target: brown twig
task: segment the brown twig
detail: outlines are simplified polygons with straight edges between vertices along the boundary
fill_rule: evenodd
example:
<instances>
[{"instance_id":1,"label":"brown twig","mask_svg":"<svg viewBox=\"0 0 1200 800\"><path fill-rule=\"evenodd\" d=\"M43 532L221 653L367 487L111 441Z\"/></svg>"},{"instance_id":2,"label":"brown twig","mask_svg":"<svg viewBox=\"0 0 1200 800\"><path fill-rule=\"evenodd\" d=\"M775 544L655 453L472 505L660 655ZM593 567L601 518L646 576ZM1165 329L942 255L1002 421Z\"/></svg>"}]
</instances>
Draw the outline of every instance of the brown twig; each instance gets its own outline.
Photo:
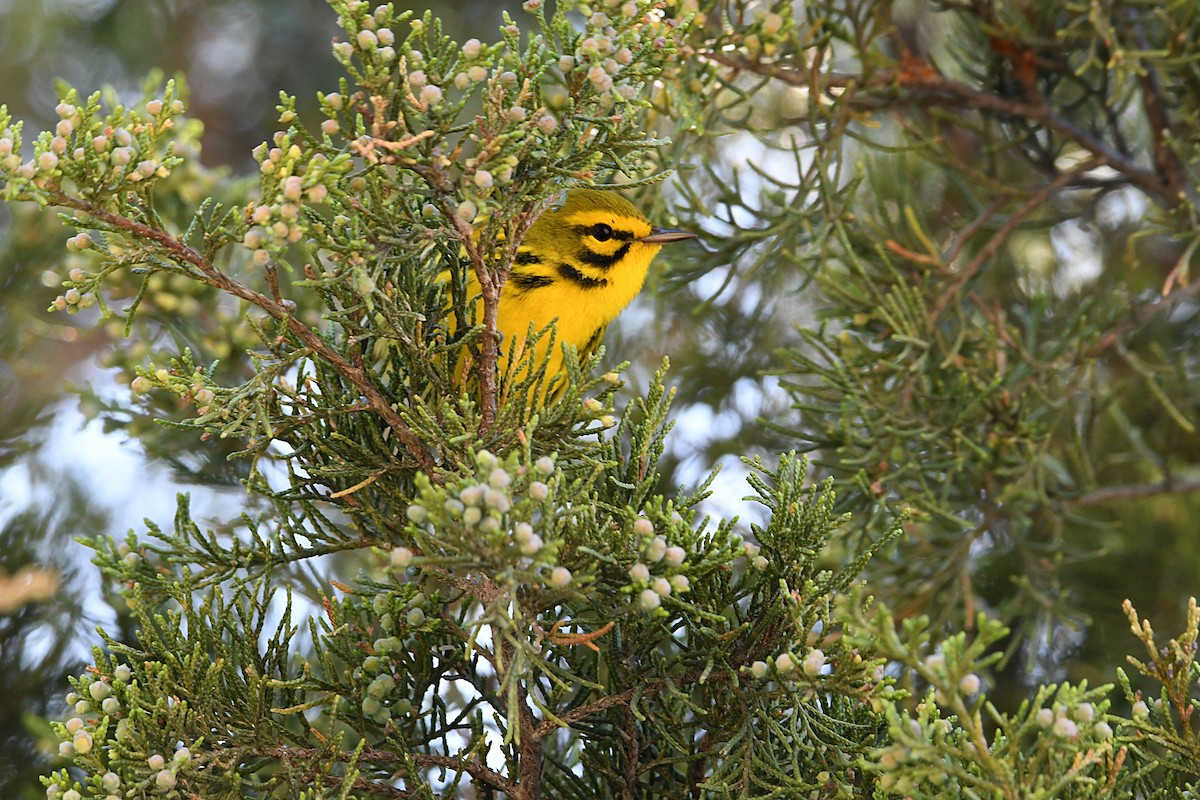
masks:
<instances>
[{"instance_id":1,"label":"brown twig","mask_svg":"<svg viewBox=\"0 0 1200 800\"><path fill-rule=\"evenodd\" d=\"M526 683L518 679L517 700L518 731L517 736L519 750L518 777L511 796L520 800L535 800L539 797L544 765L542 759L542 738L538 734L537 722L530 705ZM497 667L498 678L502 686L514 662L515 646L502 635L498 639L497 651L499 656Z\"/></svg>"},{"instance_id":2,"label":"brown twig","mask_svg":"<svg viewBox=\"0 0 1200 800\"><path fill-rule=\"evenodd\" d=\"M1129 182L1168 204L1176 203L1178 196L1157 172L1138 167L1134 158L1111 147L1105 142L1056 113L1043 102L1031 102L1001 96L949 78L933 69L881 70L869 76L829 73L818 76L817 83L805 72L781 63L760 62L717 51L703 51L698 54L704 59L735 69L776 79L793 86L807 86L815 90L853 90L853 96L839 98L838 102L847 102L852 109L872 111L909 106L938 107L958 111L972 109L1014 119L1024 119L1042 126L1074 143L1126 177ZM909 93L886 97L864 93L864 89L875 90L904 89Z\"/></svg>"},{"instance_id":3,"label":"brown twig","mask_svg":"<svg viewBox=\"0 0 1200 800\"><path fill-rule=\"evenodd\" d=\"M946 287L931 310L929 319L936 320L949 302L962 288L996 253L1014 231L1024 222L1027 217L1039 208L1056 193L1072 183L1078 175L1093 170L1104 163L1100 157L1094 157L1068 171L1062 173L1055 179L1027 198L1025 202L1008 217L971 261L961 270L953 282Z\"/></svg>"},{"instance_id":4,"label":"brown twig","mask_svg":"<svg viewBox=\"0 0 1200 800\"><path fill-rule=\"evenodd\" d=\"M1005 197L998 197L980 214L958 232L951 247L943 257L944 263L951 264L956 260L965 244L997 214L1011 198Z\"/></svg>"},{"instance_id":5,"label":"brown twig","mask_svg":"<svg viewBox=\"0 0 1200 800\"><path fill-rule=\"evenodd\" d=\"M1152 64L1143 62L1136 72L1141 92L1142 105L1153 143L1153 154L1155 166L1165 185L1164 189L1169 199L1180 200L1188 181L1176 153L1169 143L1170 123L1162 101L1162 89L1157 70ZM1150 50L1141 22L1131 24L1139 50L1146 52Z\"/></svg>"},{"instance_id":6,"label":"brown twig","mask_svg":"<svg viewBox=\"0 0 1200 800\"><path fill-rule=\"evenodd\" d=\"M591 703L577 707L563 714L557 718L568 725L574 722L584 719L608 709L628 705L638 689L632 688L618 694L607 695ZM542 739L562 729L557 720L545 720L535 729L535 735ZM649 694L659 691L666 685L666 681L658 681L642 689L642 693Z\"/></svg>"},{"instance_id":7,"label":"brown twig","mask_svg":"<svg viewBox=\"0 0 1200 800\"><path fill-rule=\"evenodd\" d=\"M558 620L553 623L550 631L543 635L554 645L561 647L569 647L581 644L598 653L600 648L593 641L604 636L615 627L615 622L611 620L602 627L596 630L584 633L562 633L561 628L575 623L569 620ZM542 634L539 628L539 639Z\"/></svg>"},{"instance_id":8,"label":"brown twig","mask_svg":"<svg viewBox=\"0 0 1200 800\"><path fill-rule=\"evenodd\" d=\"M1182 301L1190 299L1200 294L1200 280L1183 288L1177 289L1157 303L1135 306L1134 310L1142 313L1138 316L1132 315L1125 321L1109 330L1087 354L1087 358L1094 358L1118 342L1124 336L1145 323L1148 316L1161 314L1175 309Z\"/></svg>"},{"instance_id":9,"label":"brown twig","mask_svg":"<svg viewBox=\"0 0 1200 800\"><path fill-rule=\"evenodd\" d=\"M1200 492L1200 479L1181 480L1177 479L1169 479L1158 483L1146 484L1135 484L1100 488L1061 502L1063 508L1077 508L1127 500L1141 499L1161 495Z\"/></svg>"},{"instance_id":10,"label":"brown twig","mask_svg":"<svg viewBox=\"0 0 1200 800\"><path fill-rule=\"evenodd\" d=\"M395 800L405 800L414 796L414 792L363 778L357 778L351 783L354 789L370 795L386 797ZM342 787L345 783L345 778L333 775L325 775L324 780L325 785L332 787Z\"/></svg>"},{"instance_id":11,"label":"brown twig","mask_svg":"<svg viewBox=\"0 0 1200 800\"><path fill-rule=\"evenodd\" d=\"M179 261L187 264L201 274L206 283L261 308L271 317L284 323L290 332L312 352L335 368L342 377L357 388L366 399L370 409L392 429L421 469L431 476L435 476L436 465L424 445L393 408L385 396L372 382L363 368L352 363L293 315L293 309L288 302L275 300L254 290L221 271L198 252L161 229L150 226L81 199L70 196L59 190L51 193L52 204L86 213L97 220L155 243Z\"/></svg>"}]
</instances>

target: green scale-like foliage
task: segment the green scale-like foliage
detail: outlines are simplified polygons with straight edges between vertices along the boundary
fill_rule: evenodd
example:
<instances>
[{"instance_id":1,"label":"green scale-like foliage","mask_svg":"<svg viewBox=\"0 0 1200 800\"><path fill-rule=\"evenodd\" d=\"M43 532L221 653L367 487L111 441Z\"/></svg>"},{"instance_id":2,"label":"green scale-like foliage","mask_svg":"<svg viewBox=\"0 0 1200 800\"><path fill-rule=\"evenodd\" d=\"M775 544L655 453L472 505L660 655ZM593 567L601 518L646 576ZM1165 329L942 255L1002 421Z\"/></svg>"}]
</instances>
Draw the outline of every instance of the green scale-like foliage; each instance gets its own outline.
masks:
<instances>
[{"instance_id":1,"label":"green scale-like foliage","mask_svg":"<svg viewBox=\"0 0 1200 800\"><path fill-rule=\"evenodd\" d=\"M333 0L345 38L332 48L347 77L319 100L321 122L303 126L294 97L279 97L278 132L254 151L257 178L239 182L197 166L198 136L182 81L149 86L143 103L61 87L56 129L29 137L0 107L0 187L6 200L59 209L73 235L55 310L101 320L133 343L106 360L130 380L139 419L117 421L155 453L203 452L199 474L249 489L241 519L207 528L181 497L173 528L86 541L134 614L136 636L105 635L53 728L65 766L43 778L50 800L123 797L968 798L1189 796L1200 759L1194 733L1197 624L1194 602L1180 637L1163 645L1127 602L1126 614L1149 659L1115 676L1131 715L1113 713L1114 687L1081 680L1042 686L1015 703L988 699L1021 640L1080 618L1058 592L1061 565L1081 552L1079 511L1122 494L1186 494L1195 482L1172 482L1194 432L1194 223L1194 110L1180 99L1163 122L1161 80L1180 98L1194 95L1188 4L970 4L662 2L523 4L531 16L506 20L495 42L452 41L435 15ZM685 379L700 377L714 410L769 369L781 380L759 407L766 424L712 431L709 455L739 453L760 513L750 525L703 516L713 478L666 492L674 467L667 369L632 376L644 389L626 401L621 366L600 375L603 351L570 368L562 399L544 408L521 403L547 376L485 323L527 228L569 186L648 187L681 171L651 219L718 230L663 282L708 317L676 330ZM1171 254L1163 280L1125 281L1108 265L1096 292L1064 291L1028 266L1055 226L1096 219L1100 197L1132 187L1155 204L1146 229L1113 234L1131 267L1153 260L1145 241ZM727 158L731 136L761 147L762 160ZM471 274L485 288L482 318L465 292ZM112 420L129 404L90 397ZM512 371L495 374L506 347Z\"/></svg>"}]
</instances>

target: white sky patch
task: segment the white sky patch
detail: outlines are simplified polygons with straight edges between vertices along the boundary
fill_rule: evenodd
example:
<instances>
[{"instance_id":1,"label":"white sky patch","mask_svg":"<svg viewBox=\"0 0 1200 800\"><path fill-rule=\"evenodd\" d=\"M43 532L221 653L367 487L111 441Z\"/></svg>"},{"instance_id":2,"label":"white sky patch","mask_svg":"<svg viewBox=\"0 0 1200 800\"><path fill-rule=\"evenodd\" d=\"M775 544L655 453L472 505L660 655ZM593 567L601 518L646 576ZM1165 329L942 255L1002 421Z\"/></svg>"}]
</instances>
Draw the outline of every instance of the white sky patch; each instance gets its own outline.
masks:
<instances>
[{"instance_id":1,"label":"white sky patch","mask_svg":"<svg viewBox=\"0 0 1200 800\"><path fill-rule=\"evenodd\" d=\"M1067 293L1076 290L1093 281L1101 274L1103 263L1103 242L1098 232L1082 222L1075 220L1069 220L1054 226L1050 235L1053 248L1060 265L1056 275L1056 287L1060 293Z\"/></svg>"},{"instance_id":2,"label":"white sky patch","mask_svg":"<svg viewBox=\"0 0 1200 800\"><path fill-rule=\"evenodd\" d=\"M1113 229L1138 222L1146 213L1150 204L1142 192L1132 187L1125 187L1109 193L1099 200L1095 213L1097 223L1107 229Z\"/></svg>"}]
</instances>

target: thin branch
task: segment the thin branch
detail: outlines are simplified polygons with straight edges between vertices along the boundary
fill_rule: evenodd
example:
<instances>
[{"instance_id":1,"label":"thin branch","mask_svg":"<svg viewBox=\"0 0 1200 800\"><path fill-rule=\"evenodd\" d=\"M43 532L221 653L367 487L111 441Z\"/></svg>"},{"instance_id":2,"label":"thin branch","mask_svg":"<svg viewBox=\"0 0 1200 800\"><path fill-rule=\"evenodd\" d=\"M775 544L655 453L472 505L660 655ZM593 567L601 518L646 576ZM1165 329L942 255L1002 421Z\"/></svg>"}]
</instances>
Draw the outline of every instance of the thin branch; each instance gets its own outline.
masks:
<instances>
[{"instance_id":1,"label":"thin branch","mask_svg":"<svg viewBox=\"0 0 1200 800\"><path fill-rule=\"evenodd\" d=\"M381 796L395 800L405 800L414 796L414 792L405 789L401 789L364 778L357 778L352 783L353 789L374 796ZM324 778L325 785L332 787L342 787L345 783L345 779L341 777L327 774Z\"/></svg>"},{"instance_id":2,"label":"thin branch","mask_svg":"<svg viewBox=\"0 0 1200 800\"><path fill-rule=\"evenodd\" d=\"M618 694L605 696L591 703L578 707L560 715L558 719L569 725L576 721L581 720L611 708L627 706L638 689L632 688ZM540 739L553 734L562 729L556 720L545 720L539 724L533 733ZM642 690L646 694L659 691L666 685L666 681L659 681Z\"/></svg>"},{"instance_id":3,"label":"thin branch","mask_svg":"<svg viewBox=\"0 0 1200 800\"><path fill-rule=\"evenodd\" d=\"M335 368L342 377L357 388L366 399L368 405L394 432L423 471L434 478L436 465L423 444L393 408L388 400L369 378L365 370L346 358L317 334L295 317L289 303L272 299L252 289L221 271L199 253L161 229L150 226L56 190L51 195L53 204L83 212L101 221L159 245L178 260L191 266L201 273L208 284L261 308L274 319L284 322L290 332L312 352Z\"/></svg>"},{"instance_id":4,"label":"thin branch","mask_svg":"<svg viewBox=\"0 0 1200 800\"><path fill-rule=\"evenodd\" d=\"M466 643L472 642L472 635L466 630L459 626L455 620L445 611L441 611L438 616L447 629ZM491 665L493 669L498 671L498 666L494 655L490 650L483 646L476 640L473 645L472 649Z\"/></svg>"},{"instance_id":5,"label":"thin branch","mask_svg":"<svg viewBox=\"0 0 1200 800\"><path fill-rule=\"evenodd\" d=\"M1148 317L1172 311L1182 302L1200 294L1200 280L1172 292L1158 302L1134 306L1130 317L1119 325L1111 328L1087 354L1088 359L1094 358L1118 342L1125 335L1144 325Z\"/></svg>"},{"instance_id":6,"label":"thin branch","mask_svg":"<svg viewBox=\"0 0 1200 800\"><path fill-rule=\"evenodd\" d=\"M1169 479L1158 483L1148 484L1136 484L1101 488L1062 502L1062 508L1076 508L1151 497L1170 494L1181 494L1200 492L1200 479L1181 480Z\"/></svg>"},{"instance_id":7,"label":"thin branch","mask_svg":"<svg viewBox=\"0 0 1200 800\"><path fill-rule=\"evenodd\" d=\"M1154 163L1164 182L1169 198L1177 200L1181 197L1188 182L1177 156L1168 139L1171 126L1162 101L1163 92L1157 71L1153 65L1143 60L1137 73L1143 107L1153 143ZM1147 52L1150 48L1139 20L1131 25L1140 51Z\"/></svg>"},{"instance_id":8,"label":"thin branch","mask_svg":"<svg viewBox=\"0 0 1200 800\"><path fill-rule=\"evenodd\" d=\"M943 257L944 263L950 264L955 261L968 240L987 224L1003 207L1009 201L1009 197L998 197L980 214L960 231L955 238L952 246Z\"/></svg>"},{"instance_id":9,"label":"thin branch","mask_svg":"<svg viewBox=\"0 0 1200 800\"><path fill-rule=\"evenodd\" d=\"M1093 170L1103 164L1103 158L1095 157L1062 174L1030 196L1026 200L996 231L980 251L960 272L953 282L942 292L930 313L930 320L936 320L947 305L970 279L991 259L1014 231L1025 221L1027 217L1045 204L1053 195L1073 182L1077 175ZM957 250L961 247L956 244L953 249Z\"/></svg>"},{"instance_id":10,"label":"thin branch","mask_svg":"<svg viewBox=\"0 0 1200 800\"><path fill-rule=\"evenodd\" d=\"M465 761L456 757L433 754L412 753L407 756L421 767L435 766L457 771L463 771L479 782L514 796L518 789L517 784L505 777L500 773L491 769L475 758ZM358 760L370 763L396 763L403 760L399 755L390 751L373 748L365 748Z\"/></svg>"},{"instance_id":11,"label":"thin branch","mask_svg":"<svg viewBox=\"0 0 1200 800\"><path fill-rule=\"evenodd\" d=\"M698 54L709 61L740 70L777 79L794 86L855 91L852 97L838 99L855 109L874 111L914 105L945 108L955 111L970 109L990 112L1000 116L1037 123L1079 146L1126 177L1129 182L1169 205L1177 203L1178 197L1156 172L1138 167L1132 157L1113 148L1087 131L1055 113L1048 105L1007 98L951 79L933 69L882 70L869 76L831 73L819 76L820 84L814 85L810 77L801 71L780 63L764 63L716 51L703 51ZM895 97L861 96L863 88L875 90L908 89L910 94Z\"/></svg>"}]
</instances>

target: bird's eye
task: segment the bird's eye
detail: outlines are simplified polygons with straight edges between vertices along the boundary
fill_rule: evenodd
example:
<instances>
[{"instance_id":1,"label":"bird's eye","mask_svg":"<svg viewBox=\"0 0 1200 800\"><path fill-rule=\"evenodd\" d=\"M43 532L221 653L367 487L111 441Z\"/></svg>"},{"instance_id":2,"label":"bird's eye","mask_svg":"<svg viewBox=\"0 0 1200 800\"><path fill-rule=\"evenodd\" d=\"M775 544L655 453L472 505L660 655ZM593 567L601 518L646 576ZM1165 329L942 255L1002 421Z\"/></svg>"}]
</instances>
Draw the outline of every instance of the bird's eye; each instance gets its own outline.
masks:
<instances>
[{"instance_id":1,"label":"bird's eye","mask_svg":"<svg viewBox=\"0 0 1200 800\"><path fill-rule=\"evenodd\" d=\"M613 229L607 224L600 223L593 226L590 230L590 235L597 240L602 242L610 240L613 236Z\"/></svg>"}]
</instances>

